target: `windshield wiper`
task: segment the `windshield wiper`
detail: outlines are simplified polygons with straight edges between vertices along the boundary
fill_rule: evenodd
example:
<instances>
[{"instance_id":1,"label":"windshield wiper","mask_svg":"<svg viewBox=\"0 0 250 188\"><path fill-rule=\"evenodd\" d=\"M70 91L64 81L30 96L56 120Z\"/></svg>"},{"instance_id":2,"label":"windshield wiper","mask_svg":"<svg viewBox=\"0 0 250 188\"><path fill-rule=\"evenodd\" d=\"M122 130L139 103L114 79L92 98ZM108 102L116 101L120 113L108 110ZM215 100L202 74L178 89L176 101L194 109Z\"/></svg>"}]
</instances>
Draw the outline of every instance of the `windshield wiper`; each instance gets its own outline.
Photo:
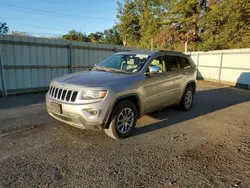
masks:
<instances>
[{"instance_id":1,"label":"windshield wiper","mask_svg":"<svg viewBox=\"0 0 250 188\"><path fill-rule=\"evenodd\" d=\"M107 71L120 73L129 74L128 72L122 70L116 69L107 69L109 70Z\"/></svg>"},{"instance_id":2,"label":"windshield wiper","mask_svg":"<svg viewBox=\"0 0 250 188\"><path fill-rule=\"evenodd\" d=\"M115 72L119 73L128 74L128 73L122 70L116 69L102 67L96 66L92 69L95 70L107 72Z\"/></svg>"},{"instance_id":3,"label":"windshield wiper","mask_svg":"<svg viewBox=\"0 0 250 188\"><path fill-rule=\"evenodd\" d=\"M96 70L101 71L108 72L105 68L101 68L101 67L96 66L92 68L92 70Z\"/></svg>"}]
</instances>

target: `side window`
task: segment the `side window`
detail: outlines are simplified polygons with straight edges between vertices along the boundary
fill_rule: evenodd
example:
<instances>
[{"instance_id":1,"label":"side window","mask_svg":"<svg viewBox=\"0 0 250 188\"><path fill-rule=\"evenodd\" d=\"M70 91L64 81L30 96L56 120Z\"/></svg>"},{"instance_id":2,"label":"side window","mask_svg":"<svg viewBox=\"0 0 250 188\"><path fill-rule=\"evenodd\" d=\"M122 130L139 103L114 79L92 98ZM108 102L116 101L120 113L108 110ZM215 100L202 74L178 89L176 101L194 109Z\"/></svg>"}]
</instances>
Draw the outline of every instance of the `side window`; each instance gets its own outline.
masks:
<instances>
[{"instance_id":1,"label":"side window","mask_svg":"<svg viewBox=\"0 0 250 188\"><path fill-rule=\"evenodd\" d=\"M162 56L158 56L160 57L156 57L151 63L150 66L156 66L160 67L161 71L162 72L166 72L166 68L164 60L164 57Z\"/></svg>"},{"instance_id":2,"label":"side window","mask_svg":"<svg viewBox=\"0 0 250 188\"><path fill-rule=\"evenodd\" d=\"M171 56L167 55L166 57L165 55L166 67L167 71L173 71L182 69L180 58L177 56Z\"/></svg>"},{"instance_id":3,"label":"side window","mask_svg":"<svg viewBox=\"0 0 250 188\"><path fill-rule=\"evenodd\" d=\"M190 66L190 65L189 61L185 58L184 57L180 57L181 65L181 67L182 69L186 67Z\"/></svg>"}]
</instances>

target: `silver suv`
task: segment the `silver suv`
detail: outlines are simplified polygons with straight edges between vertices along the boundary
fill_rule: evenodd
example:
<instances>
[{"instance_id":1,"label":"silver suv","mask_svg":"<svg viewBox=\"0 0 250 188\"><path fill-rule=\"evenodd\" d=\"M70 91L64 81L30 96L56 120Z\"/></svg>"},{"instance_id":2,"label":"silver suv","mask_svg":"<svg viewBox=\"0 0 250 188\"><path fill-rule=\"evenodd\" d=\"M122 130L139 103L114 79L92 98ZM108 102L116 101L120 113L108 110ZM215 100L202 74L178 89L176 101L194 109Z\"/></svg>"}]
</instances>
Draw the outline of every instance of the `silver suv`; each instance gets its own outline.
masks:
<instances>
[{"instance_id":1,"label":"silver suv","mask_svg":"<svg viewBox=\"0 0 250 188\"><path fill-rule=\"evenodd\" d=\"M133 133L138 118L145 114L161 109L169 105L176 104L184 110L188 110L192 107L194 95L196 90L196 76L197 70L193 62L190 57L180 52L168 51L160 51L158 52L128 52L116 53L105 60L88 71L75 73L54 79L50 84L50 88L46 96L46 104L48 113L53 117L58 120L76 127L83 129L105 130L108 135L116 139L128 137Z\"/></svg>"}]
</instances>

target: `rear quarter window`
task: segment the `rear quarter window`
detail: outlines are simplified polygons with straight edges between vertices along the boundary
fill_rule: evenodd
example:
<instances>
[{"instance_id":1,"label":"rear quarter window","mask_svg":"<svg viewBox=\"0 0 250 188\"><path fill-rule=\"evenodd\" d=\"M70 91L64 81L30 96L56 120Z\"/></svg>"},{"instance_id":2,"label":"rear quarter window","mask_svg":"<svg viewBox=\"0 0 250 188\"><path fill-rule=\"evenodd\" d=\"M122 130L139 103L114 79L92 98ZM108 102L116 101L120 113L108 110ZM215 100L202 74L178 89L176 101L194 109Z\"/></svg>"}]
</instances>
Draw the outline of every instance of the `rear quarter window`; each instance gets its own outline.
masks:
<instances>
[{"instance_id":1,"label":"rear quarter window","mask_svg":"<svg viewBox=\"0 0 250 188\"><path fill-rule=\"evenodd\" d=\"M182 69L187 67L191 66L191 65L188 59L184 58L185 57L180 57L181 67Z\"/></svg>"},{"instance_id":2,"label":"rear quarter window","mask_svg":"<svg viewBox=\"0 0 250 188\"><path fill-rule=\"evenodd\" d=\"M178 56L170 56L169 55L165 56L166 59L166 63L167 71L173 71L180 70L181 68L181 64L180 60Z\"/></svg>"}]
</instances>

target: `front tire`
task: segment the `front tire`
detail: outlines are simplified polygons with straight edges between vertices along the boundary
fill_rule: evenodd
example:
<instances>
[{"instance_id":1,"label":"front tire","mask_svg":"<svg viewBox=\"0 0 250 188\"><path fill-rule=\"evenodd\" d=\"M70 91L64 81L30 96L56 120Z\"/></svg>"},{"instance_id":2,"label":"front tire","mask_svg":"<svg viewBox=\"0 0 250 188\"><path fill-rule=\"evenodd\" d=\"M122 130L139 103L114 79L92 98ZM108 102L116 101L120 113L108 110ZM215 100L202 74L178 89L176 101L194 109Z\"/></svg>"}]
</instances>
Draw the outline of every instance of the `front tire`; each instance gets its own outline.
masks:
<instances>
[{"instance_id":1,"label":"front tire","mask_svg":"<svg viewBox=\"0 0 250 188\"><path fill-rule=\"evenodd\" d=\"M194 98L194 91L193 87L189 86L185 91L182 98L180 105L180 108L183 110L187 111L191 109L193 104Z\"/></svg>"},{"instance_id":2,"label":"front tire","mask_svg":"<svg viewBox=\"0 0 250 188\"><path fill-rule=\"evenodd\" d=\"M138 114L137 110L135 106L132 102L128 101L122 101L117 105L111 115L111 120L108 128L106 130L105 128L105 133L109 136L115 139L127 138L127 137L131 136L134 131L136 125Z\"/></svg>"}]
</instances>

